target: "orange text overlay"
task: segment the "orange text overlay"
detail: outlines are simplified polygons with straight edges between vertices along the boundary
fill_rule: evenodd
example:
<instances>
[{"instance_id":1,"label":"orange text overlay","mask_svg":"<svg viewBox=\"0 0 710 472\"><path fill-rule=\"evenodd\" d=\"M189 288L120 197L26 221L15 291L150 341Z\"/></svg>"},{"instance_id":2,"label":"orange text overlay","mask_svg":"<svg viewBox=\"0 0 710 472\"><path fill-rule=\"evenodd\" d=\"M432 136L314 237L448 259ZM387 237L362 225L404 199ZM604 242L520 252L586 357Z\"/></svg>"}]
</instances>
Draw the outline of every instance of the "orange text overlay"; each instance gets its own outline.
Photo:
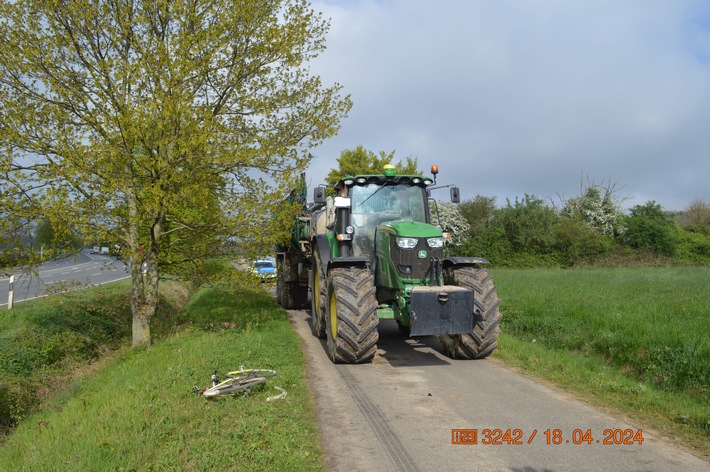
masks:
<instances>
[{"instance_id":1,"label":"orange text overlay","mask_svg":"<svg viewBox=\"0 0 710 472\"><path fill-rule=\"evenodd\" d=\"M452 444L513 445L520 445L538 443L549 445L560 445L564 444L581 445L599 444L604 445L639 445L643 443L643 434L641 429L605 429L601 431L594 432L590 429L575 429L566 431L561 429L547 429L539 431L535 429L526 432L520 429L487 429L452 429Z\"/></svg>"}]
</instances>

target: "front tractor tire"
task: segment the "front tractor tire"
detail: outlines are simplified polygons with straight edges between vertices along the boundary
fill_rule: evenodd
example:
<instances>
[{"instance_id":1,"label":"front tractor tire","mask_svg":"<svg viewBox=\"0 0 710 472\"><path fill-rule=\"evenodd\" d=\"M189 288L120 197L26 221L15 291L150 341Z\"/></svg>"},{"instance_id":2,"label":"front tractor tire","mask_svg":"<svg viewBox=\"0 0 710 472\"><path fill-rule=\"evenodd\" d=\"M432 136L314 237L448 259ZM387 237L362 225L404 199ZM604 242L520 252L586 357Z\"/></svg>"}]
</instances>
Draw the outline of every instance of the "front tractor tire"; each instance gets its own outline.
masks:
<instances>
[{"instance_id":1,"label":"front tractor tire","mask_svg":"<svg viewBox=\"0 0 710 472\"><path fill-rule=\"evenodd\" d=\"M334 363L347 363L351 364L368 362L372 360L377 348L379 320L376 313L377 304L373 277L367 268L348 267L330 269L328 276L328 292L326 310L326 325L327 347L329 356Z\"/></svg>"},{"instance_id":2,"label":"front tractor tire","mask_svg":"<svg viewBox=\"0 0 710 472\"><path fill-rule=\"evenodd\" d=\"M497 289L487 271L477 267L451 267L444 271L444 283L474 290L474 319L472 331L466 334L444 335L439 336L440 341L447 356L454 359L476 359L485 358L497 348L502 316L499 310L500 301L497 295Z\"/></svg>"}]
</instances>

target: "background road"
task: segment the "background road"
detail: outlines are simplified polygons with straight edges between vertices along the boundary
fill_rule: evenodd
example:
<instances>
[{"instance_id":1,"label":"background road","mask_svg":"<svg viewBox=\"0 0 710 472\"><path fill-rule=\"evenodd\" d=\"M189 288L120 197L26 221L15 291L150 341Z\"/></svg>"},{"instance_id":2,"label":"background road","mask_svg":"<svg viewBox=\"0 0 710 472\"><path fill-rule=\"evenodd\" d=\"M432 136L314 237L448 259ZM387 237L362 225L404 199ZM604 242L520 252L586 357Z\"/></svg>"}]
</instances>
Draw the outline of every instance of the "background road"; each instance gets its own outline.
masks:
<instances>
[{"instance_id":1,"label":"background road","mask_svg":"<svg viewBox=\"0 0 710 472\"><path fill-rule=\"evenodd\" d=\"M648 430L643 430L643 444L604 445L604 430L631 429L636 433L639 427L596 410L558 391L541 385L489 359L480 361L452 360L444 356L434 338L406 339L400 334L394 322L381 320L379 349L372 364L356 365L333 365L327 357L325 343L311 335L308 311L288 311L293 325L303 339L309 367L310 382L315 394L322 434L323 446L330 469L336 471L422 471L435 470L458 471L483 470L523 472L562 471L710 471L710 463L665 442ZM522 430L521 445L483 445L483 429ZM478 429L478 445L452 445L452 429ZM573 432L591 430L592 444L574 444ZM560 445L548 444L545 432L549 428L551 441L555 428L561 431Z\"/></svg>"},{"instance_id":2,"label":"background road","mask_svg":"<svg viewBox=\"0 0 710 472\"><path fill-rule=\"evenodd\" d=\"M16 274L14 284L14 303L47 295L57 291L76 288L81 284L98 285L124 279L130 276L124 263L113 257L96 254L90 254L90 249L84 249L79 255L73 258L65 258L45 263L38 268L38 276L32 276ZM3 275L0 279L0 306L6 306L8 302L9 278Z\"/></svg>"}]
</instances>

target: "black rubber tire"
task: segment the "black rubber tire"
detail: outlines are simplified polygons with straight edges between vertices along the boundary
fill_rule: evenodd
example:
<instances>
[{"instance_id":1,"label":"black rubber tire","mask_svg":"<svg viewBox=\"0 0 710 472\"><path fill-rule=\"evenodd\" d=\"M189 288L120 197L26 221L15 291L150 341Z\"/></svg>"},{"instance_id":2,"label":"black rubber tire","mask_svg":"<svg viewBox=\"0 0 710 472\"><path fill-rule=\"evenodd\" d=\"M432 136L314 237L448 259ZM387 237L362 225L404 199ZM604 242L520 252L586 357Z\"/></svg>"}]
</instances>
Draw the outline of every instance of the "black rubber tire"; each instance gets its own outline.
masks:
<instances>
[{"instance_id":1,"label":"black rubber tire","mask_svg":"<svg viewBox=\"0 0 710 472\"><path fill-rule=\"evenodd\" d=\"M308 309L309 305L310 305L309 300L309 292L308 288L299 285L297 294L296 299L296 303L297 309L304 310Z\"/></svg>"},{"instance_id":2,"label":"black rubber tire","mask_svg":"<svg viewBox=\"0 0 710 472\"><path fill-rule=\"evenodd\" d=\"M455 359L476 359L485 358L497 348L502 316L499 310L500 301L497 295L497 289L493 282L491 277L485 269L474 267L451 267L444 270L444 283L467 288L474 291L474 320L472 333L452 335L440 335L439 339L442 344L446 355Z\"/></svg>"},{"instance_id":3,"label":"black rubber tire","mask_svg":"<svg viewBox=\"0 0 710 472\"><path fill-rule=\"evenodd\" d=\"M327 347L329 356L333 362L351 364L369 362L375 355L377 348L379 320L376 313L377 303L375 293L374 278L367 268L348 267L331 269L328 274L328 303L326 307L326 325Z\"/></svg>"},{"instance_id":4,"label":"black rubber tire","mask_svg":"<svg viewBox=\"0 0 710 472\"><path fill-rule=\"evenodd\" d=\"M310 284L312 292L311 297L311 318L310 322L312 331L315 336L321 339L326 339L326 323L325 318L326 314L327 292L327 282L324 274L321 268L320 262L320 258L316 252L313 257L313 262L311 268L311 279Z\"/></svg>"},{"instance_id":5,"label":"black rubber tire","mask_svg":"<svg viewBox=\"0 0 710 472\"><path fill-rule=\"evenodd\" d=\"M276 273L275 296L276 300L278 304L283 306L283 301L282 303L284 289L283 270L283 264L281 258L278 258L277 261Z\"/></svg>"},{"instance_id":6,"label":"black rubber tire","mask_svg":"<svg viewBox=\"0 0 710 472\"><path fill-rule=\"evenodd\" d=\"M308 293L307 288L303 287L302 288L298 282L283 282L284 290L283 288L280 304L287 309L303 309L307 307Z\"/></svg>"},{"instance_id":7,"label":"black rubber tire","mask_svg":"<svg viewBox=\"0 0 710 472\"><path fill-rule=\"evenodd\" d=\"M280 303L284 309L295 309L295 302L293 296L293 292L291 291L289 285L291 284L288 282L283 282L283 287L281 299Z\"/></svg>"},{"instance_id":8,"label":"black rubber tire","mask_svg":"<svg viewBox=\"0 0 710 472\"><path fill-rule=\"evenodd\" d=\"M398 329L400 333L402 333L405 337L409 338L410 336L410 332L411 328L412 327L403 325L400 321L397 321Z\"/></svg>"},{"instance_id":9,"label":"black rubber tire","mask_svg":"<svg viewBox=\"0 0 710 472\"><path fill-rule=\"evenodd\" d=\"M276 300L284 309L306 309L308 306L308 288L300 285L298 281L288 281L283 266L283 260L278 257L277 262L276 282L275 293Z\"/></svg>"},{"instance_id":10,"label":"black rubber tire","mask_svg":"<svg viewBox=\"0 0 710 472\"><path fill-rule=\"evenodd\" d=\"M298 310L307 308L308 300L308 288L302 286L297 282L284 282L284 291L283 302L289 306L284 306L289 309L294 309Z\"/></svg>"}]
</instances>

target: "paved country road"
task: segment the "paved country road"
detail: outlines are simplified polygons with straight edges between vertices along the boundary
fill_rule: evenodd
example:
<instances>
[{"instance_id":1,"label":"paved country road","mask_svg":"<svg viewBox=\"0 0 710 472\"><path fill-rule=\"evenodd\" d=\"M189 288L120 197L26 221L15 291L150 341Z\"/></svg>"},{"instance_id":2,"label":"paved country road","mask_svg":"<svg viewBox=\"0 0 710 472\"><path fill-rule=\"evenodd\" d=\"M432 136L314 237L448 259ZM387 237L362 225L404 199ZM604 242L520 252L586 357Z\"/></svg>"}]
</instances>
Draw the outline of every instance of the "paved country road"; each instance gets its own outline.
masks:
<instances>
[{"instance_id":1,"label":"paved country road","mask_svg":"<svg viewBox=\"0 0 710 472\"><path fill-rule=\"evenodd\" d=\"M125 264L114 257L90 253L89 249L84 249L77 257L64 258L42 264L38 269L38 276L22 275L18 272L15 276L14 285L14 303L45 296L56 290L78 288L75 284L96 285L112 282L129 277ZM4 275L0 275L0 306L8 305L9 278Z\"/></svg>"},{"instance_id":2,"label":"paved country road","mask_svg":"<svg viewBox=\"0 0 710 472\"><path fill-rule=\"evenodd\" d=\"M381 321L379 351L371 365L333 365L327 357L325 343L311 335L308 311L288 311L292 323L303 340L309 368L309 378L316 400L322 434L322 443L330 470L347 472L396 471L469 471L473 470L527 472L586 471L710 471L710 463L663 441L650 431L642 430L643 442L628 444L604 444L605 437L610 442L620 441L625 430L638 432L639 426L605 414L562 393L514 372L492 359L477 361L452 360L444 356L434 338L404 339L393 322ZM452 445L452 429L476 429L478 444ZM497 430L513 432L512 440L522 444L507 444L503 437L500 445L484 444L485 430Z\"/></svg>"}]
</instances>

